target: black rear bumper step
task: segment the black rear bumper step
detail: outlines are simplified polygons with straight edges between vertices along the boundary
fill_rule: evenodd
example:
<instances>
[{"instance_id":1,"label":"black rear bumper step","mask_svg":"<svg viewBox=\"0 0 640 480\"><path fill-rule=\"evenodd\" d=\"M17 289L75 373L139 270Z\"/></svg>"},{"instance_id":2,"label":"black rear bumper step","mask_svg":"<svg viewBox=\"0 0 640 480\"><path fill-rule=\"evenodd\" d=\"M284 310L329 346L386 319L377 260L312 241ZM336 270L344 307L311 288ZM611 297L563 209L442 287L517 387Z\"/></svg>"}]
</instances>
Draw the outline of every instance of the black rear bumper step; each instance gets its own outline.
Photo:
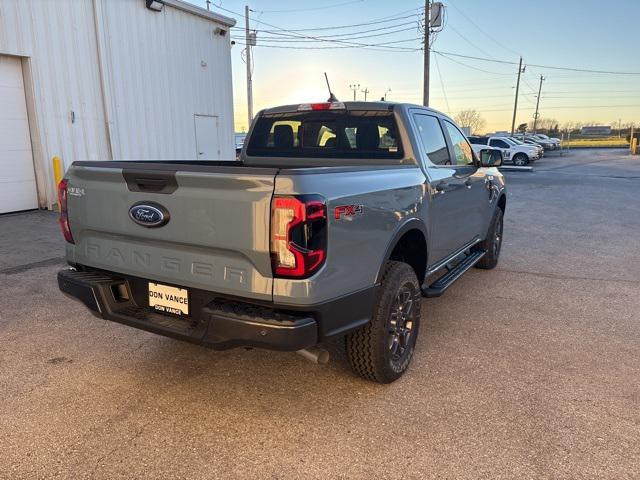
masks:
<instances>
[{"instance_id":1,"label":"black rear bumper step","mask_svg":"<svg viewBox=\"0 0 640 480\"><path fill-rule=\"evenodd\" d=\"M313 346L318 343L318 324L310 312L287 312L274 308L208 296L206 292L190 289L192 296L190 303L192 310L191 316L183 317L161 314L148 307L147 281L98 272L87 272L71 270L63 270L57 273L59 288L63 293L80 301L98 317L162 335L217 349L224 349L242 346L253 346L278 350L295 351ZM117 295L118 291L124 291L126 295Z\"/></svg>"},{"instance_id":2,"label":"black rear bumper step","mask_svg":"<svg viewBox=\"0 0 640 480\"><path fill-rule=\"evenodd\" d=\"M439 297L457 280L468 270L484 257L487 252L483 250L470 253L459 263L455 267L439 278L429 286L423 286L421 289L423 296L428 298Z\"/></svg>"}]
</instances>

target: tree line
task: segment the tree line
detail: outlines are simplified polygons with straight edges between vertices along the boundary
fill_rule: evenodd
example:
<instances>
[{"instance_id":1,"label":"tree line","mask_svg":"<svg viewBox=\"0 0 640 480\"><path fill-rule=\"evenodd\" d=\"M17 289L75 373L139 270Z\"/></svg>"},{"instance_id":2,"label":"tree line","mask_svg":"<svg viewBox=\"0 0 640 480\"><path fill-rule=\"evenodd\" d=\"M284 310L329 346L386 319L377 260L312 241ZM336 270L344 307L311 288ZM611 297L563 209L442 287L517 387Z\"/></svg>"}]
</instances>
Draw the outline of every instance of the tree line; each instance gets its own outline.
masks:
<instances>
[{"instance_id":1,"label":"tree line","mask_svg":"<svg viewBox=\"0 0 640 480\"><path fill-rule=\"evenodd\" d=\"M606 125L611 126L613 132L617 134L620 131L625 134L630 132L631 128L640 126L640 122L620 122L616 120L608 123L591 120L587 121L566 121L561 123L553 118L539 118L536 123L536 131L539 133L554 134L565 133L580 133L581 127ZM481 113L474 109L467 109L457 113L454 118L457 124L463 127L469 127L473 134L485 133L486 120L482 117ZM533 131L533 121L519 125L518 131Z\"/></svg>"}]
</instances>

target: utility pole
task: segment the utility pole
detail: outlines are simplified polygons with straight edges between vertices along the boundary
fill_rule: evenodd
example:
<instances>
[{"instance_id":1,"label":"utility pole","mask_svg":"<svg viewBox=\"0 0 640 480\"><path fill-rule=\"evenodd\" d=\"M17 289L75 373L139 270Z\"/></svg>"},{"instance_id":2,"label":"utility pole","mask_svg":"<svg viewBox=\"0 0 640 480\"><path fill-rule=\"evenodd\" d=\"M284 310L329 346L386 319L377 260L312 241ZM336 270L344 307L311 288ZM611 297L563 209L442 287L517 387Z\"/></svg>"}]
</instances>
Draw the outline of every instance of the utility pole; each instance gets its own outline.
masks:
<instances>
[{"instance_id":1,"label":"utility pole","mask_svg":"<svg viewBox=\"0 0 640 480\"><path fill-rule=\"evenodd\" d=\"M424 46L424 72L423 95L423 106L429 106L429 89L430 77L429 79L430 71L430 4L430 0L425 0L425 8L424 15L425 19Z\"/></svg>"},{"instance_id":2,"label":"utility pole","mask_svg":"<svg viewBox=\"0 0 640 480\"><path fill-rule=\"evenodd\" d=\"M370 89L369 91L368 87L364 87L366 88L363 90L362 89L362 93L364 93L364 99L365 103L367 100L367 96L369 92L370 94Z\"/></svg>"},{"instance_id":3,"label":"utility pole","mask_svg":"<svg viewBox=\"0 0 640 480\"><path fill-rule=\"evenodd\" d=\"M537 122L539 115L538 110L539 112L539 104L540 100L542 83L545 79L542 75L540 75L540 79L539 88L536 105L536 110L534 116L534 120L533 133L536 134Z\"/></svg>"},{"instance_id":4,"label":"utility pole","mask_svg":"<svg viewBox=\"0 0 640 480\"><path fill-rule=\"evenodd\" d=\"M511 136L514 136L516 118L518 99L520 79L521 77L521 73L523 73L522 62L522 57L520 57L518 72L517 82L515 96L514 110L513 115L511 131Z\"/></svg>"},{"instance_id":5,"label":"utility pole","mask_svg":"<svg viewBox=\"0 0 640 480\"><path fill-rule=\"evenodd\" d=\"M247 128L250 128L253 116L253 102L252 81L251 48L252 44L249 26L249 14L250 10L248 4L245 8L245 15L246 59L247 92L248 123Z\"/></svg>"},{"instance_id":6,"label":"utility pole","mask_svg":"<svg viewBox=\"0 0 640 480\"><path fill-rule=\"evenodd\" d=\"M349 87L353 92L353 101L356 101L356 94L359 89L360 89L360 85L359 83L357 84L350 84Z\"/></svg>"}]
</instances>

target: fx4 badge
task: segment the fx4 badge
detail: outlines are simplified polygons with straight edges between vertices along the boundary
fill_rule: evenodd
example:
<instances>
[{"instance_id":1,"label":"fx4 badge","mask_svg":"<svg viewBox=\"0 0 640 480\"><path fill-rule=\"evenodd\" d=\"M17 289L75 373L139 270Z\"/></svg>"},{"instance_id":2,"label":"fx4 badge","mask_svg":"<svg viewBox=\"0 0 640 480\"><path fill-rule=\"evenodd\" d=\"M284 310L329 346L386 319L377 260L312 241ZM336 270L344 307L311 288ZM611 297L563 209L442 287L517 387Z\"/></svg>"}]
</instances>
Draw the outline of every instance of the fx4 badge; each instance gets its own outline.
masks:
<instances>
[{"instance_id":1,"label":"fx4 badge","mask_svg":"<svg viewBox=\"0 0 640 480\"><path fill-rule=\"evenodd\" d=\"M344 205L335 207L334 214L336 220L341 220L339 219L345 218L352 217L359 214L363 214L363 205Z\"/></svg>"}]
</instances>

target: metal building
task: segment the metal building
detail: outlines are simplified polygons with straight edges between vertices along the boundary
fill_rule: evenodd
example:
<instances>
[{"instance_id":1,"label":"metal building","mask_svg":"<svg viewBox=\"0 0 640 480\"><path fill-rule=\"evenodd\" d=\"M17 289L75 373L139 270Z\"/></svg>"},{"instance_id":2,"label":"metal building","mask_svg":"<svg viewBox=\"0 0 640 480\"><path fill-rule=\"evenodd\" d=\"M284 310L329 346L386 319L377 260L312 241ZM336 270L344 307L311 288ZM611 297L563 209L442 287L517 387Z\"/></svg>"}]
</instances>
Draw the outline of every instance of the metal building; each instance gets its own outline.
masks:
<instances>
[{"instance_id":1,"label":"metal building","mask_svg":"<svg viewBox=\"0 0 640 480\"><path fill-rule=\"evenodd\" d=\"M50 208L57 201L51 158L59 155L65 167L77 160L200 160L235 159L230 42L229 29L236 21L178 0L0 0L0 213L37 208Z\"/></svg>"}]
</instances>

